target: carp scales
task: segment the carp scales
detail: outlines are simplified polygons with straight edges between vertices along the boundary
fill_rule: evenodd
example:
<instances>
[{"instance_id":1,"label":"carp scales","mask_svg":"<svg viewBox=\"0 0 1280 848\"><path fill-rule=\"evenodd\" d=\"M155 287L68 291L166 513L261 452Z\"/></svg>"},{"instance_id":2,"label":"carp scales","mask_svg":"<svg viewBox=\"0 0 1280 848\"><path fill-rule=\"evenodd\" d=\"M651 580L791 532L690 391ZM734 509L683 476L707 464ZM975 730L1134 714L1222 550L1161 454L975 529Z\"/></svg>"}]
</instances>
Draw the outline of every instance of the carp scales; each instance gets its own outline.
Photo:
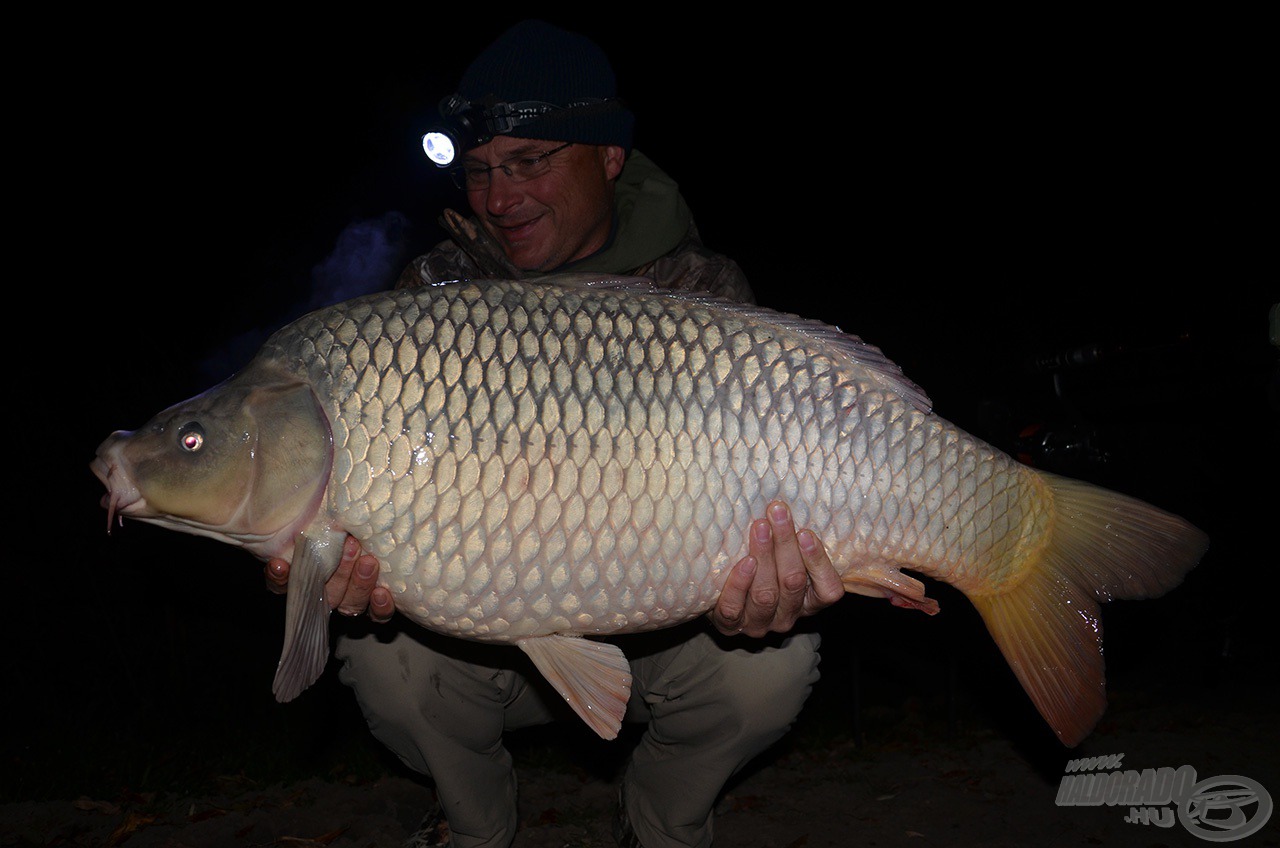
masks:
<instances>
[{"instance_id":1,"label":"carp scales","mask_svg":"<svg viewBox=\"0 0 1280 848\"><path fill-rule=\"evenodd\" d=\"M264 560L277 556L291 562L283 649L272 688L279 701L292 700L320 676L330 656L324 584L336 568L348 533L382 564L378 582L390 590L401 615L449 637L518 645L588 725L605 739L617 735L630 691L630 666L619 648L601 637L673 626L711 609L733 564L746 553L746 527L775 498L789 502L797 522L822 538L848 592L888 599L898 606L937 612L915 572L953 585L972 602L1031 700L1063 743L1073 747L1093 729L1106 704L1099 603L1115 598L1154 598L1178 584L1207 549L1208 537L1183 519L1126 495L1027 467L933 413L929 397L877 348L822 322L687 292L660 291L635 280L595 284L550 278L541 283L510 281L459 282L364 296L309 313L272 334L246 368L204 393L164 410L135 432L116 431L101 444L90 467L107 488L108 525L127 517L233 544Z\"/></svg>"}]
</instances>

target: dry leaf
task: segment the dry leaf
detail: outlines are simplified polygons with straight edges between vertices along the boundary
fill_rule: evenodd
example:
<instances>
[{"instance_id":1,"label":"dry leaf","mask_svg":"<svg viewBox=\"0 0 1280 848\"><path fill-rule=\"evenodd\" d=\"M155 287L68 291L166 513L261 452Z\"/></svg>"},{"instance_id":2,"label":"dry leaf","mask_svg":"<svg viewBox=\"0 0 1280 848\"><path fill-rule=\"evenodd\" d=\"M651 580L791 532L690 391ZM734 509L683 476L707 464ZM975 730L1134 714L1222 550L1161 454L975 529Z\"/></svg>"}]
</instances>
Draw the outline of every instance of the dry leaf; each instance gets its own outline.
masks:
<instances>
[{"instance_id":1,"label":"dry leaf","mask_svg":"<svg viewBox=\"0 0 1280 848\"><path fill-rule=\"evenodd\" d=\"M127 813L124 821L118 825L104 844L109 848L113 848L121 844L129 838L138 830L156 821L156 816L132 812Z\"/></svg>"},{"instance_id":2,"label":"dry leaf","mask_svg":"<svg viewBox=\"0 0 1280 848\"><path fill-rule=\"evenodd\" d=\"M108 815L115 815L119 813L120 809L116 804L109 802L92 800L85 796L82 796L71 803L76 808L85 811L99 812Z\"/></svg>"},{"instance_id":3,"label":"dry leaf","mask_svg":"<svg viewBox=\"0 0 1280 848\"><path fill-rule=\"evenodd\" d=\"M313 838L281 837L271 844L278 846L294 846L298 848L323 848L331 843L344 833L348 828L342 827L325 834Z\"/></svg>"}]
</instances>

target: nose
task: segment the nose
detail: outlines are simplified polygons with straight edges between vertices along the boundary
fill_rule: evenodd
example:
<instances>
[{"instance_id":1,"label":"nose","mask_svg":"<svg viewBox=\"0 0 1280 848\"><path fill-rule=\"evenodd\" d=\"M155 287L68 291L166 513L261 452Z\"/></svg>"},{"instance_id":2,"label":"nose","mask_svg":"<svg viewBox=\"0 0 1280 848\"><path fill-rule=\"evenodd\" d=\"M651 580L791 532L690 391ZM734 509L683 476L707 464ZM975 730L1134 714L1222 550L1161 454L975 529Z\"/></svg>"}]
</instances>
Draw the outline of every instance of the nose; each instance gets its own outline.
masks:
<instances>
[{"instance_id":1,"label":"nose","mask_svg":"<svg viewBox=\"0 0 1280 848\"><path fill-rule=\"evenodd\" d=\"M519 184L514 181L506 174L502 168L495 168L490 174L490 182L488 187L483 193L484 197L483 202L485 211L492 216L501 216L507 214L518 207L524 196Z\"/></svg>"}]
</instances>

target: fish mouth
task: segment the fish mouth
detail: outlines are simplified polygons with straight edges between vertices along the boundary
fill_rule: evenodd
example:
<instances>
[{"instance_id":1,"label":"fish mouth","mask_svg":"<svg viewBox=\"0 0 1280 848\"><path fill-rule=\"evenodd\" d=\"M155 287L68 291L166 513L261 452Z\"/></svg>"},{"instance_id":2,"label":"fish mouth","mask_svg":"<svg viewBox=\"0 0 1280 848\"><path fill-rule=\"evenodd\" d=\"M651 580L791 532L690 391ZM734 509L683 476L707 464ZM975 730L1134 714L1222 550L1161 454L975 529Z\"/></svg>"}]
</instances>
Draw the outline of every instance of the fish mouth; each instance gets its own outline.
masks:
<instances>
[{"instance_id":1,"label":"fish mouth","mask_svg":"<svg viewBox=\"0 0 1280 848\"><path fill-rule=\"evenodd\" d=\"M118 464L99 455L94 458L90 465L91 470L107 489L99 502L107 511L107 534L111 533L113 524L117 522L122 526L124 515L134 515L145 510L146 504L137 488L120 468Z\"/></svg>"}]
</instances>

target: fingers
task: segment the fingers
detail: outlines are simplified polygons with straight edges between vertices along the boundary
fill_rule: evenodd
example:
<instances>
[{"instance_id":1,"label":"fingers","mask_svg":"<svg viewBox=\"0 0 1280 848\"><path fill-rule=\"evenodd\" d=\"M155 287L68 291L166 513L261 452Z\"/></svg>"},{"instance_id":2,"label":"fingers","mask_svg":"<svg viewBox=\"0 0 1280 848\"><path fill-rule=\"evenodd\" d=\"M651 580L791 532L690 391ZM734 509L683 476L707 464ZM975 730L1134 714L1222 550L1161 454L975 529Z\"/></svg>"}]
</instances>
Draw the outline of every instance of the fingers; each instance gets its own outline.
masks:
<instances>
[{"instance_id":1,"label":"fingers","mask_svg":"<svg viewBox=\"0 0 1280 848\"><path fill-rule=\"evenodd\" d=\"M799 545L790 511L783 502L774 502L769 505L767 513L773 537L772 550L775 566L778 589L776 608L773 612L771 628L782 633L791 629L802 613L806 598L809 582L805 559Z\"/></svg>"},{"instance_id":2,"label":"fingers","mask_svg":"<svg viewBox=\"0 0 1280 848\"><path fill-rule=\"evenodd\" d=\"M373 556L363 553L357 541L349 537L344 545L342 560L339 567L339 573L346 567L350 576L340 600L335 609L342 614L352 616L359 615L369 609L372 617L376 620L384 620L391 615L386 609L390 604L390 594L384 587L379 598L380 608L371 608L371 598L377 585L377 578L379 570L378 562Z\"/></svg>"},{"instance_id":3,"label":"fingers","mask_svg":"<svg viewBox=\"0 0 1280 848\"><path fill-rule=\"evenodd\" d=\"M375 586L370 596L369 609L369 614L372 620L378 623L384 623L390 620L395 611L394 601L390 591L386 588L381 586ZM375 582L378 568L376 560L371 556L361 557L362 561L367 559L371 565Z\"/></svg>"},{"instance_id":4,"label":"fingers","mask_svg":"<svg viewBox=\"0 0 1280 848\"><path fill-rule=\"evenodd\" d=\"M754 559L757 565L746 599L744 612L739 623L743 632L750 636L762 636L771 631L779 601L778 575L773 540L773 530L768 520L755 520L750 527L750 557Z\"/></svg>"},{"instance_id":5,"label":"fingers","mask_svg":"<svg viewBox=\"0 0 1280 848\"><path fill-rule=\"evenodd\" d=\"M766 510L767 518L753 521L749 529L749 553L731 572L711 617L716 628L727 634L740 633L759 638L773 631L783 632L790 629L803 608L807 578L789 510L780 502L773 502Z\"/></svg>"},{"instance_id":6,"label":"fingers","mask_svg":"<svg viewBox=\"0 0 1280 848\"><path fill-rule=\"evenodd\" d=\"M367 610L372 620L379 623L388 622L395 610L393 599L389 589L377 585L380 564L374 556L363 553L358 541L348 536L344 544L342 559L334 578L345 570L349 576L343 587L343 592L335 608L339 613L356 617ZM333 577L326 585L326 592L333 581Z\"/></svg>"},{"instance_id":7,"label":"fingers","mask_svg":"<svg viewBox=\"0 0 1280 848\"><path fill-rule=\"evenodd\" d=\"M343 550L338 567L326 582L325 587L326 600L330 608L342 614L351 616L360 614L367 604L367 592L363 604L359 602L359 585L353 583L353 574L360 549L359 542L349 535L344 541Z\"/></svg>"},{"instance_id":8,"label":"fingers","mask_svg":"<svg viewBox=\"0 0 1280 848\"><path fill-rule=\"evenodd\" d=\"M344 615L357 617L367 609L373 621L380 623L388 621L395 612L393 597L388 589L378 586L379 562L372 555L364 554L358 541L349 535L345 540L339 566L325 583L325 598L330 608ZM287 592L289 564L282 559L272 558L265 567L264 573L268 589L276 593Z\"/></svg>"},{"instance_id":9,"label":"fingers","mask_svg":"<svg viewBox=\"0 0 1280 848\"><path fill-rule=\"evenodd\" d=\"M753 521L749 529L749 554L732 568L711 616L714 625L724 634L742 633L754 637L791 630L800 617L813 614L843 598L845 588L822 543L811 530L796 532L790 511L785 503L775 500L766 509L767 518Z\"/></svg>"},{"instance_id":10,"label":"fingers","mask_svg":"<svg viewBox=\"0 0 1280 848\"><path fill-rule=\"evenodd\" d=\"M755 558L749 555L738 562L730 572L716 605L712 610L710 615L713 625L721 632L727 635L735 635L743 630L743 621L749 589L753 581L757 566Z\"/></svg>"},{"instance_id":11,"label":"fingers","mask_svg":"<svg viewBox=\"0 0 1280 848\"><path fill-rule=\"evenodd\" d=\"M775 500L766 509L767 520L754 522L751 531L751 552L760 564L749 592L742 624L744 634L762 636L770 632L786 632L792 629L805 608L809 582L805 559L799 546L792 516L786 504Z\"/></svg>"},{"instance_id":12,"label":"fingers","mask_svg":"<svg viewBox=\"0 0 1280 848\"><path fill-rule=\"evenodd\" d=\"M840 576L831 561L821 541L812 531L806 529L797 534L797 543L804 562L807 579L807 589L800 615L804 616L811 615L835 603L844 597L846 591Z\"/></svg>"}]
</instances>

